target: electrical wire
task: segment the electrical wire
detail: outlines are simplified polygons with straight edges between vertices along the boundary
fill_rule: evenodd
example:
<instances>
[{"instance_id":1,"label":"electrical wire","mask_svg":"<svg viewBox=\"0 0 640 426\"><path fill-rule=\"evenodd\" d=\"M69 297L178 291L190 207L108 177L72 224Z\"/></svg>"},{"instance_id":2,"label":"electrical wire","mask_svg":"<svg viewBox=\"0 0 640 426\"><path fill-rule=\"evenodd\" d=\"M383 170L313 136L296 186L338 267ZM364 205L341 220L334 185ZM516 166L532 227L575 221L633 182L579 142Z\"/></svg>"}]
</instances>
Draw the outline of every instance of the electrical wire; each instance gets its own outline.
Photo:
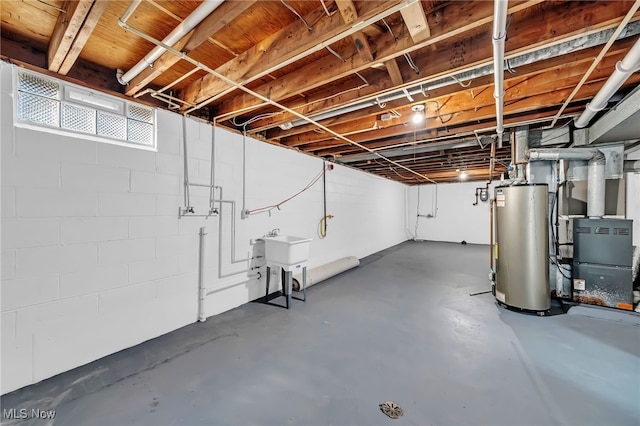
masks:
<instances>
[{"instance_id":1,"label":"electrical wire","mask_svg":"<svg viewBox=\"0 0 640 426\"><path fill-rule=\"evenodd\" d=\"M460 80L453 75L449 76L462 87L465 88L469 87L472 83L473 80L467 80L469 81L465 84Z\"/></svg>"},{"instance_id":2,"label":"electrical wire","mask_svg":"<svg viewBox=\"0 0 640 426\"><path fill-rule=\"evenodd\" d=\"M382 21L390 33L396 42L398 39L394 34L391 28L384 18L382 18Z\"/></svg>"},{"instance_id":3,"label":"electrical wire","mask_svg":"<svg viewBox=\"0 0 640 426\"><path fill-rule=\"evenodd\" d=\"M420 70L412 59L409 53L405 53L404 56L407 62L412 69L416 74L420 74Z\"/></svg>"},{"instance_id":4,"label":"electrical wire","mask_svg":"<svg viewBox=\"0 0 640 426\"><path fill-rule=\"evenodd\" d=\"M248 214L254 214L268 212L274 209L280 209L280 206L286 203L309 189L318 181L329 168L325 167L322 172L321 172L308 183L304 188L293 195L275 204L254 209L248 211Z\"/></svg>"},{"instance_id":5,"label":"electrical wire","mask_svg":"<svg viewBox=\"0 0 640 426\"><path fill-rule=\"evenodd\" d=\"M284 0L281 0L281 3L288 9L293 13L304 23L308 30L308 31L312 31L313 28L307 22L297 11Z\"/></svg>"},{"instance_id":6,"label":"electrical wire","mask_svg":"<svg viewBox=\"0 0 640 426\"><path fill-rule=\"evenodd\" d=\"M320 0L320 1L325 12L327 16L331 16L331 15L324 1L325 0Z\"/></svg>"},{"instance_id":7,"label":"electrical wire","mask_svg":"<svg viewBox=\"0 0 640 426\"><path fill-rule=\"evenodd\" d=\"M326 49L335 56L343 62L343 63L346 62L346 59L345 59L338 53L329 46L326 46Z\"/></svg>"}]
</instances>

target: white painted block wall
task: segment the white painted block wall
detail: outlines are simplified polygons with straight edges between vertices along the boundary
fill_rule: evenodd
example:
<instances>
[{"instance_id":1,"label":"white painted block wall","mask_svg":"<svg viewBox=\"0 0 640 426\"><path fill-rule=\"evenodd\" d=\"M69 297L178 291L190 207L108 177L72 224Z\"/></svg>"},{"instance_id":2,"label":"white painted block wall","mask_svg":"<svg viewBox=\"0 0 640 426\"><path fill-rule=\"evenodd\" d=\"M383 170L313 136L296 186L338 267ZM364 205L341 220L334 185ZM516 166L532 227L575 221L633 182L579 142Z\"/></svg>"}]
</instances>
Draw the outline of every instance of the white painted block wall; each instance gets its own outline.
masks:
<instances>
[{"instance_id":1,"label":"white painted block wall","mask_svg":"<svg viewBox=\"0 0 640 426\"><path fill-rule=\"evenodd\" d=\"M435 197L436 185L430 185L412 186L407 188L408 198L407 221L407 233L413 238L421 240L455 242L459 243L464 240L468 243L479 244L489 244L489 203L480 201L474 207L476 187L485 187L485 182L461 182L461 183L437 184L437 197ZM489 195L493 199L494 188L498 183L492 183L489 188ZM417 214L424 215L435 213L435 218L417 217Z\"/></svg>"},{"instance_id":2,"label":"white painted block wall","mask_svg":"<svg viewBox=\"0 0 640 426\"><path fill-rule=\"evenodd\" d=\"M183 205L182 117L162 110L157 115L158 153L14 127L11 67L5 64L0 65L1 90L2 200L2 373L1 394L15 390L197 321L199 228L207 226L205 272L206 297L205 314L210 317L264 295L264 258L252 261L259 269L246 271L249 262L231 264L231 234L229 205L219 217L178 219L178 207ZM322 214L322 180L308 191L272 212L239 219L242 200L242 136L216 129L216 184L224 188L224 198L238 202L235 258L244 258L260 254L262 247L249 242L278 227L283 234L313 237L309 263L312 268L348 255L363 257L406 240L405 227L405 186L340 166L327 173L328 213L336 217L328 222L328 237L321 241L316 233ZM323 169L322 160L249 139L247 143L247 208L252 209L276 203L299 191ZM186 124L191 181L209 182L212 126L189 119ZM197 213L206 212L207 192L193 187L191 196ZM217 265L220 240L223 265ZM217 230L222 219L222 234Z\"/></svg>"}]
</instances>

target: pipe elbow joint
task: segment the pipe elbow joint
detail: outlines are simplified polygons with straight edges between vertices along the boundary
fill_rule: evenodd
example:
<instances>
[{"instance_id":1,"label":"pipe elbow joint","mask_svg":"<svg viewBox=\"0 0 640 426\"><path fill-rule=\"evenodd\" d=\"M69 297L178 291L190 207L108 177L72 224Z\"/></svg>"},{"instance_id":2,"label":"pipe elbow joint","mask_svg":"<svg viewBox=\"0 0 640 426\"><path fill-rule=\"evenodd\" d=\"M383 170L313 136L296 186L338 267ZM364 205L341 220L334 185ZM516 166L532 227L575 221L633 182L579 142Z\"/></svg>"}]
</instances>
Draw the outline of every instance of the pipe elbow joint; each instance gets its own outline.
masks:
<instances>
[{"instance_id":1,"label":"pipe elbow joint","mask_svg":"<svg viewBox=\"0 0 640 426\"><path fill-rule=\"evenodd\" d=\"M590 161L589 160L589 164L596 165L600 165L604 166L606 163L606 158L603 152L599 150L595 150L594 154Z\"/></svg>"}]
</instances>

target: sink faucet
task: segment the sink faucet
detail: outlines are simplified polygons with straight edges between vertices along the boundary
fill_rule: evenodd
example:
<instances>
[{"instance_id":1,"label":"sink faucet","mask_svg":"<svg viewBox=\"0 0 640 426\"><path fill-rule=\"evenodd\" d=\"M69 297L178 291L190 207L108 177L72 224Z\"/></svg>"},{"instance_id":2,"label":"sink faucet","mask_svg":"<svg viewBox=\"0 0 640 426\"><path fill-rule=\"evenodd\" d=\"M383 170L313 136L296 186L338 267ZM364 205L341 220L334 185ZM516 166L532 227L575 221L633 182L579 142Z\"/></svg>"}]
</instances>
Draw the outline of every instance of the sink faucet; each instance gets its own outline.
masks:
<instances>
[{"instance_id":1,"label":"sink faucet","mask_svg":"<svg viewBox=\"0 0 640 426\"><path fill-rule=\"evenodd\" d=\"M280 229L279 228L275 228L266 234L267 237L276 237L280 233Z\"/></svg>"}]
</instances>

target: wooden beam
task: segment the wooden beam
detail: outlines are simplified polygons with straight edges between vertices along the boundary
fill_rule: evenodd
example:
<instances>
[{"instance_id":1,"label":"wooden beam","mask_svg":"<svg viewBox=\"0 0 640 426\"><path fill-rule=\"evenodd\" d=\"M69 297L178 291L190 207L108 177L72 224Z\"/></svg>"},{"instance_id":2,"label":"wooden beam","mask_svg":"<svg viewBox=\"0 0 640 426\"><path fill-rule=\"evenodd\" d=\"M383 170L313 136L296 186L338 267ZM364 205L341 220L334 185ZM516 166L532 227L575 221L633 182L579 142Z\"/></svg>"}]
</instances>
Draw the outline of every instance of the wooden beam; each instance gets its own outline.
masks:
<instances>
[{"instance_id":1,"label":"wooden beam","mask_svg":"<svg viewBox=\"0 0 640 426\"><path fill-rule=\"evenodd\" d=\"M216 33L226 26L256 3L257 0L229 0L220 5L217 9L206 18L192 31L180 40L172 47L183 52L188 53L194 50ZM129 82L125 93L131 97L167 70L180 61L179 57L169 52L166 52L155 62L153 67L149 67Z\"/></svg>"},{"instance_id":2,"label":"wooden beam","mask_svg":"<svg viewBox=\"0 0 640 426\"><path fill-rule=\"evenodd\" d=\"M370 62L374 59L372 51L366 36L362 31L356 31L351 37L359 54L361 55L364 60ZM359 18L355 6L351 0L336 0L336 4L345 23L353 23Z\"/></svg>"},{"instance_id":3,"label":"wooden beam","mask_svg":"<svg viewBox=\"0 0 640 426\"><path fill-rule=\"evenodd\" d=\"M505 80L505 105L511 105L529 97L548 94L551 99L556 91L574 87L584 73L587 64L581 62L576 64L571 63L532 75L519 76L519 73ZM492 84L477 88L472 92L468 90L461 90L456 93L438 98L430 98L430 102L425 104L427 115L431 120L437 120L434 116L439 116L441 121L446 121L450 116L467 111L482 114L495 114ZM392 125L398 125L397 121L379 122L378 115L370 116L360 116L354 111L355 119L330 127L341 134L348 135L364 132L374 132L378 129ZM616 62L624 56L623 51L618 54L606 57L597 70L593 73L589 82L600 81L607 78L614 68ZM280 140L282 144L290 146L297 146L326 139L328 137L313 131ZM402 115L402 122L410 127L411 106L405 103L404 107L395 107ZM314 126L304 126L309 129Z\"/></svg>"},{"instance_id":4,"label":"wooden beam","mask_svg":"<svg viewBox=\"0 0 640 426\"><path fill-rule=\"evenodd\" d=\"M415 43L419 43L427 39L431 36L431 32L427 20L421 1L418 1L401 10L401 14L407 28L408 29L412 39Z\"/></svg>"},{"instance_id":5,"label":"wooden beam","mask_svg":"<svg viewBox=\"0 0 640 426\"><path fill-rule=\"evenodd\" d=\"M545 39L539 28L539 23L530 19L519 20L517 14L513 24L518 24L519 31L514 31L507 44L509 48L508 55L516 55L532 50L531 33L536 34L537 48L573 39L585 32L585 25L591 33L616 26L626 11L624 3L580 3L577 8L570 2L559 4L552 9L546 11L544 24L555 30L549 32L554 35L549 39ZM483 32L472 37L458 41L444 49L415 56L415 60L422 72L412 80L413 84L427 78L431 79L447 75L453 72L492 63L492 41L490 32ZM326 64L319 63L311 64L277 80L256 88L255 90L276 100L292 97L291 88L295 88L295 93L303 93L332 81L368 67L358 63L359 58L352 58L351 62ZM326 109L335 109L341 104L340 99L372 99L393 87L392 82L383 80L358 91L339 95L332 99L325 91L324 98L331 100L312 104L296 110L303 114L312 115ZM413 43L408 36L400 37L396 44L393 38L386 34L377 42L377 61L397 56L396 45L399 50ZM221 103L217 110L217 114L231 114L236 110L259 104L254 97L240 96ZM470 28L476 22L490 23L492 18L492 4L488 2L471 3L451 2L447 7L474 7L474 13L481 9L487 17L482 19L483 14L471 15L475 20L469 23ZM450 28L451 32L446 34L458 34L459 27L455 23L443 20L440 28L433 28L432 37L422 44L427 45L445 36L441 28ZM297 120L286 113L278 116L278 120ZM581 16L581 20L568 20L567 16L573 13ZM524 7L524 2L512 6L516 9ZM456 10L445 10L448 17Z\"/></svg>"},{"instance_id":6,"label":"wooden beam","mask_svg":"<svg viewBox=\"0 0 640 426\"><path fill-rule=\"evenodd\" d=\"M306 17L309 22L315 22L311 32L300 20L296 21L215 70L233 81L248 83L288 64L290 60L306 52L311 52L323 42L349 30L352 26L343 22L342 17L338 15L327 16L321 6ZM207 75L188 86L181 94L181 98L187 102L196 104L209 99L225 91L229 86L226 82L222 81L211 75ZM388 9L399 4L401 0L365 1L361 13L361 19L365 20L376 16Z\"/></svg>"},{"instance_id":7,"label":"wooden beam","mask_svg":"<svg viewBox=\"0 0 640 426\"><path fill-rule=\"evenodd\" d=\"M107 7L110 2L107 0L95 0L79 32L73 41L72 45L62 63L58 72L63 75L67 74L75 63L85 45Z\"/></svg>"},{"instance_id":8,"label":"wooden beam","mask_svg":"<svg viewBox=\"0 0 640 426\"><path fill-rule=\"evenodd\" d=\"M588 63L585 68L589 66L594 57L601 51L601 45L542 61L535 62L518 68L515 75L508 74L504 75L507 80L517 77L531 76L558 67ZM385 80L378 80L356 94L349 92L331 98L331 104L321 103L314 104L315 109L312 113L320 113L339 108L343 105L354 103L356 95L361 95L363 102L371 98L371 94L377 94L383 92L391 83ZM476 78L468 82L469 86L464 88L456 84L452 81L451 85L429 91L430 99L465 91L476 93L493 82L493 74L482 77ZM321 121L324 124L330 126L380 113L380 107L374 106ZM314 130L315 126L308 124L304 124L288 130L283 130L277 127L268 131L267 139L281 138ZM252 125L251 131L264 131L292 119L286 114L280 114L274 117L255 122L255 129ZM632 46L635 40L630 36L629 38L617 41L607 53L607 57L624 53ZM334 89L328 88L315 94L306 100L310 102L317 98L322 99L329 98ZM399 108L407 104L405 99L387 102L386 109ZM345 91L345 87L340 86L335 88L339 93ZM308 114L312 110L300 108L300 111Z\"/></svg>"},{"instance_id":9,"label":"wooden beam","mask_svg":"<svg viewBox=\"0 0 640 426\"><path fill-rule=\"evenodd\" d=\"M48 70L58 72L72 45L83 23L93 4L94 0L68 0L64 2L62 9L66 11L59 14L56 24L52 33L48 49Z\"/></svg>"},{"instance_id":10,"label":"wooden beam","mask_svg":"<svg viewBox=\"0 0 640 426\"><path fill-rule=\"evenodd\" d=\"M392 58L384 63L392 83L395 86L402 86L404 82L402 75L397 62L395 58Z\"/></svg>"},{"instance_id":11,"label":"wooden beam","mask_svg":"<svg viewBox=\"0 0 640 426\"><path fill-rule=\"evenodd\" d=\"M383 62L415 50L426 47L491 23L493 18L493 4L489 2L450 2L445 16L452 16L447 20L443 20L439 26L432 29L432 37L416 45L408 34L402 34L395 38L388 32L381 35L375 44L376 60ZM277 80L257 87L255 91L274 100L282 100L299 93L303 93L369 68L371 64L358 57L354 57L346 62L328 64L326 59L322 59L301 68ZM473 49L466 46L460 48L448 49L444 59L432 54L428 55L442 64L442 73L448 72L463 65L469 67L477 62L465 62L465 56L482 58L484 62L490 62L492 57L491 33L482 37L490 40L476 49L477 43ZM232 114L236 111L260 105L261 101L255 97L243 94L222 103L217 110L217 115ZM509 10L510 14L525 8L538 4L543 0L517 1ZM518 37L526 47L531 43L526 32ZM454 55L453 61L447 59ZM431 73L423 72L423 76ZM561 20L567 19L562 15Z\"/></svg>"}]
</instances>

